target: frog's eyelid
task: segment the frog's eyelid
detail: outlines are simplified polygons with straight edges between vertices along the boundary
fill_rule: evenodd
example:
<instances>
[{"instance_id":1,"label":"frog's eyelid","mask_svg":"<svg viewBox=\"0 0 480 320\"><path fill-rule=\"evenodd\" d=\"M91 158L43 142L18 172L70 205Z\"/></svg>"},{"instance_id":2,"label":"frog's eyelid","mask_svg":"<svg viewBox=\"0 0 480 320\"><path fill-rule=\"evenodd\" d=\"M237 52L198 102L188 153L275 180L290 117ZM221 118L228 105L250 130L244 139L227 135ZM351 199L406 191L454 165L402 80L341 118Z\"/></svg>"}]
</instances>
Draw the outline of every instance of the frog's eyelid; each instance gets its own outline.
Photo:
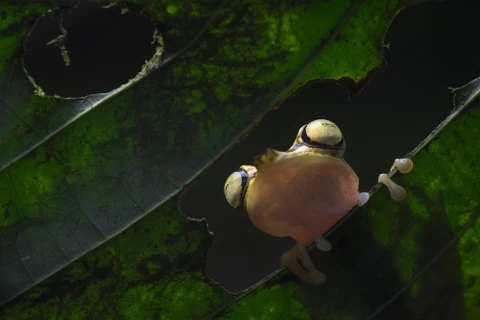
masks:
<instances>
[{"instance_id":1,"label":"frog's eyelid","mask_svg":"<svg viewBox=\"0 0 480 320\"><path fill-rule=\"evenodd\" d=\"M343 136L340 142L333 146L327 144L315 142L309 137L308 136L306 132L306 126L304 126L301 134L301 138L305 144L314 147L331 150L338 150L342 149L344 142L345 142Z\"/></svg>"},{"instance_id":2,"label":"frog's eyelid","mask_svg":"<svg viewBox=\"0 0 480 320\"><path fill-rule=\"evenodd\" d=\"M224 188L224 194L227 201L233 208L241 210L243 209L243 202L248 184L249 180L248 175L246 171L241 169L238 169L229 176L225 183Z\"/></svg>"},{"instance_id":3,"label":"frog's eyelid","mask_svg":"<svg viewBox=\"0 0 480 320\"><path fill-rule=\"evenodd\" d=\"M243 211L245 211L245 200L248 187L252 179L256 177L257 170L254 166L246 165L242 165L239 169L233 172L227 179L224 186L224 194L227 201L233 208Z\"/></svg>"},{"instance_id":4,"label":"frog's eyelid","mask_svg":"<svg viewBox=\"0 0 480 320\"><path fill-rule=\"evenodd\" d=\"M240 200L238 208L239 210L243 210L244 202L246 191L248 187L249 179L248 174L245 170L241 169L237 170L237 171L241 176L241 189Z\"/></svg>"}]
</instances>

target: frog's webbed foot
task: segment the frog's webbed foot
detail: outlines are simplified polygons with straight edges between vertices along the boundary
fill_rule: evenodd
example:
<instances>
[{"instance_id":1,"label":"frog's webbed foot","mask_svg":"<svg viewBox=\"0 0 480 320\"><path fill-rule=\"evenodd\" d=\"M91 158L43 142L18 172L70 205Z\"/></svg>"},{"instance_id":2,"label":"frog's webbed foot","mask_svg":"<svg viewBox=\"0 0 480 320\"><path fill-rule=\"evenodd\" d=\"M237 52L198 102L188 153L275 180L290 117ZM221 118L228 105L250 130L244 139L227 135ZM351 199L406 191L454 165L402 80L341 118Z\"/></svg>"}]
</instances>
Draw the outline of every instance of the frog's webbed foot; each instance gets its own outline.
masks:
<instances>
[{"instance_id":1,"label":"frog's webbed foot","mask_svg":"<svg viewBox=\"0 0 480 320\"><path fill-rule=\"evenodd\" d=\"M401 186L392 181L387 174L380 174L378 180L378 181L384 184L388 189L390 193L392 199L396 201L401 201L405 199L406 193L405 189ZM400 159L396 159L391 169L397 168L399 172L403 174L408 173L413 169L413 161L408 158L404 158Z\"/></svg>"},{"instance_id":2,"label":"frog's webbed foot","mask_svg":"<svg viewBox=\"0 0 480 320\"><path fill-rule=\"evenodd\" d=\"M387 174L383 173L378 176L378 182L383 183L389 190L392 199L396 201L400 201L404 200L406 196L406 192L404 188L391 180ZM397 168L399 172L403 174L408 173L413 169L413 161L408 158L397 158L394 162L390 170ZM358 194L357 206L360 207L366 204L370 198L370 194L367 192L362 192Z\"/></svg>"},{"instance_id":3,"label":"frog's webbed foot","mask_svg":"<svg viewBox=\"0 0 480 320\"><path fill-rule=\"evenodd\" d=\"M288 269L294 273L304 282L309 283L315 285L319 285L323 284L326 280L326 276L322 273L317 270L316 269L305 247L300 244L296 244L291 250L282 255L282 262ZM299 263L298 259L299 259L302 264Z\"/></svg>"}]
</instances>

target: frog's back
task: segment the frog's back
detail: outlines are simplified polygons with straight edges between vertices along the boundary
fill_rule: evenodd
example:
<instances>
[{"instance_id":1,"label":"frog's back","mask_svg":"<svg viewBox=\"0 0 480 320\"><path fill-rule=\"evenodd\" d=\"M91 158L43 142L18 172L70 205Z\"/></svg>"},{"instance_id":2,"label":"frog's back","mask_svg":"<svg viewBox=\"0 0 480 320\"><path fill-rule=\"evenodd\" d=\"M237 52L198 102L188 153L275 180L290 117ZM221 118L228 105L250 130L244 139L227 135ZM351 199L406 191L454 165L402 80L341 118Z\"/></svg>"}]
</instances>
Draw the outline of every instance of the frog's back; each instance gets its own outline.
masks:
<instances>
[{"instance_id":1,"label":"frog's back","mask_svg":"<svg viewBox=\"0 0 480 320\"><path fill-rule=\"evenodd\" d=\"M247 204L247 211L252 221L257 227L274 236L290 236L303 245L311 242L318 236L323 234L355 206L358 194L358 179L355 173L345 161L336 158L313 156L307 154L281 160L262 170L258 174L248 193Z\"/></svg>"}]
</instances>

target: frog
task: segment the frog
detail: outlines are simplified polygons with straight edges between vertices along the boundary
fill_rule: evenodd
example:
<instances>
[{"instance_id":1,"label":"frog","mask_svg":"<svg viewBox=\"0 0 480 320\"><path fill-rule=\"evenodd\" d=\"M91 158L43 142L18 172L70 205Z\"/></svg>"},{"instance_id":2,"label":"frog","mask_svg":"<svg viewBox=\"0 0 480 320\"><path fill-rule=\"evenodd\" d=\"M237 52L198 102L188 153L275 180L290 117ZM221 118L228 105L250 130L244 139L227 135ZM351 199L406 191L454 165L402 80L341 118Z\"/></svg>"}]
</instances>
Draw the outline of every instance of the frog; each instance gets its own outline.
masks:
<instances>
[{"instance_id":1,"label":"frog","mask_svg":"<svg viewBox=\"0 0 480 320\"><path fill-rule=\"evenodd\" d=\"M320 250L326 252L332 250L332 244L324 237L325 233L349 213L353 208L365 205L371 196L368 192L359 192L359 178L343 157L346 149L346 141L339 127L328 119L317 119L303 126L299 129L291 147L286 152L269 148L254 158L252 165L242 165L228 176L224 185L224 196L230 206L246 213L255 227L273 236L293 238L296 243L290 250L282 255L281 262L304 282L316 285L324 284L327 276L316 269L308 253L308 247L314 244ZM385 184L389 189L393 200L400 201L405 198L405 190L390 180L388 174L379 175L379 182ZM412 166L411 159L396 159L392 168L400 168L402 173L410 171Z\"/></svg>"}]
</instances>

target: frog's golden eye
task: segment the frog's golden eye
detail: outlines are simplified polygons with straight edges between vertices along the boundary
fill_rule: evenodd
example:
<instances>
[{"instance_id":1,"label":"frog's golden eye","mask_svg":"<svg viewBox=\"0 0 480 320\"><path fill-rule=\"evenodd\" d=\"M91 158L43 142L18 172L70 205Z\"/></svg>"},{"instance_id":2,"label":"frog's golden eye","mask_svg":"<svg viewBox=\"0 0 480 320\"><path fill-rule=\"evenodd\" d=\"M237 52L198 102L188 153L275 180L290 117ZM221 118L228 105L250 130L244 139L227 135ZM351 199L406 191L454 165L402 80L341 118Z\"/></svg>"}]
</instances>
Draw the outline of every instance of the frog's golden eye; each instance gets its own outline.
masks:
<instances>
[{"instance_id":1,"label":"frog's golden eye","mask_svg":"<svg viewBox=\"0 0 480 320\"><path fill-rule=\"evenodd\" d=\"M308 125L303 127L303 129L301 133L301 137L304 143L313 147L318 147L318 148L334 150L339 150L343 148L345 143L341 132L339 128L332 122L328 120L322 119L311 121Z\"/></svg>"},{"instance_id":2,"label":"frog's golden eye","mask_svg":"<svg viewBox=\"0 0 480 320\"><path fill-rule=\"evenodd\" d=\"M248 187L252 179L254 179L256 175L257 171L255 167L247 165L243 165L236 171L231 174L227 179L224 186L224 194L227 201L234 209L244 210L245 199Z\"/></svg>"}]
</instances>

